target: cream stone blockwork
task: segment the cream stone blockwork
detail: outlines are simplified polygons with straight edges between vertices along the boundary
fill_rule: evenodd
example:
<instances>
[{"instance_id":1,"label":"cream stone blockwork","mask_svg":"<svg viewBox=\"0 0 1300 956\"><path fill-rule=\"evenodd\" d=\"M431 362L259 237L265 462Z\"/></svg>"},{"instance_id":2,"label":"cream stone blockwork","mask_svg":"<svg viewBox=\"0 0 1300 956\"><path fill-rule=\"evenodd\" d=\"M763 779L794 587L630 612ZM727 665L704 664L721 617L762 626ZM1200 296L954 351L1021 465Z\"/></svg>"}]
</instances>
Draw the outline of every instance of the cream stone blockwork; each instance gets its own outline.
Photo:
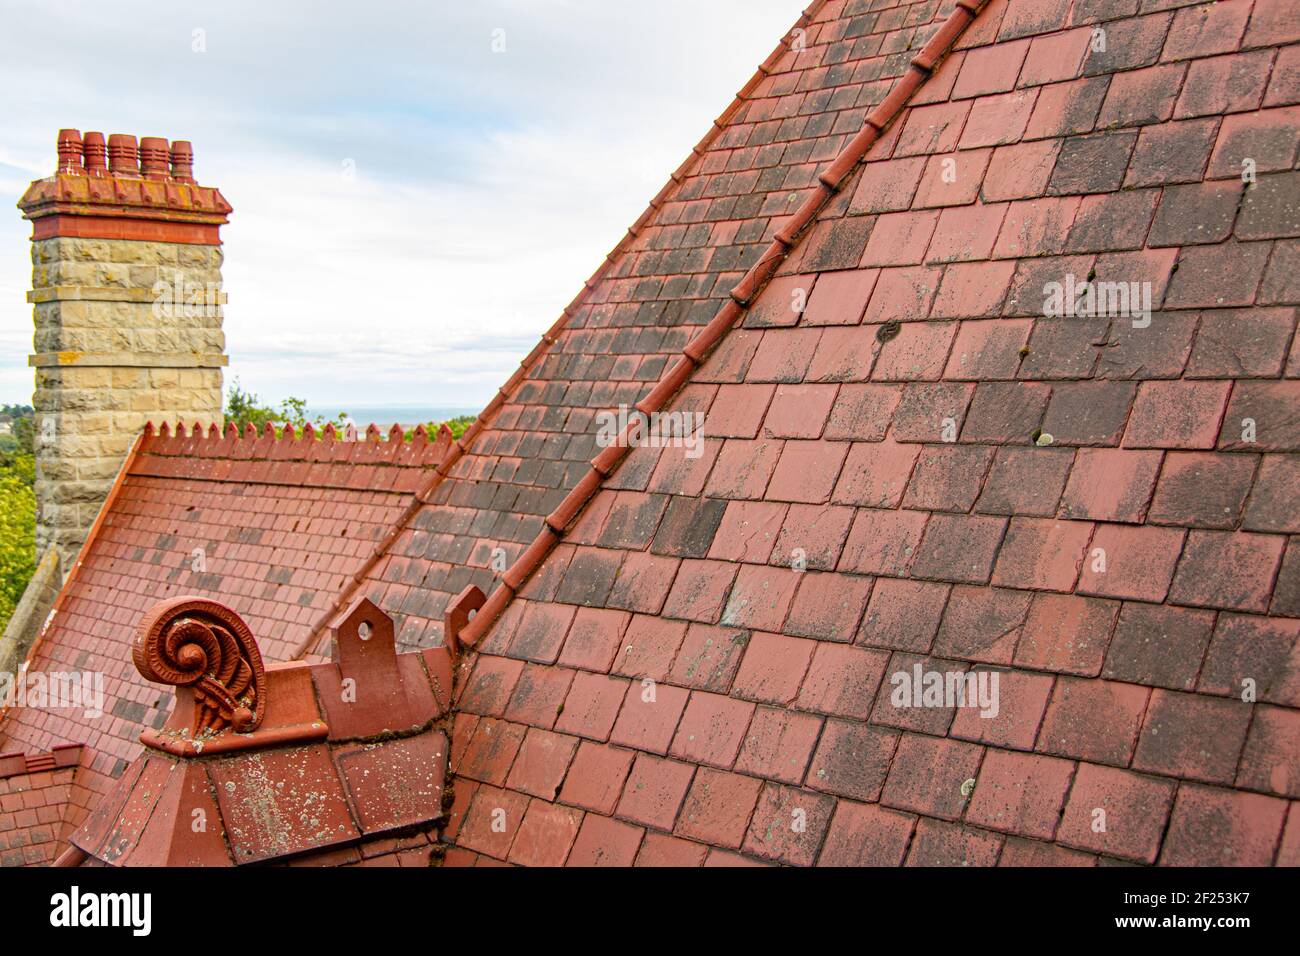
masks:
<instances>
[{"instance_id":1,"label":"cream stone blockwork","mask_svg":"<svg viewBox=\"0 0 1300 956\"><path fill-rule=\"evenodd\" d=\"M147 420L221 425L224 347L222 327L221 254L220 246L61 237L33 242L34 355L37 444L37 553L54 545L69 568L133 442Z\"/></svg>"}]
</instances>

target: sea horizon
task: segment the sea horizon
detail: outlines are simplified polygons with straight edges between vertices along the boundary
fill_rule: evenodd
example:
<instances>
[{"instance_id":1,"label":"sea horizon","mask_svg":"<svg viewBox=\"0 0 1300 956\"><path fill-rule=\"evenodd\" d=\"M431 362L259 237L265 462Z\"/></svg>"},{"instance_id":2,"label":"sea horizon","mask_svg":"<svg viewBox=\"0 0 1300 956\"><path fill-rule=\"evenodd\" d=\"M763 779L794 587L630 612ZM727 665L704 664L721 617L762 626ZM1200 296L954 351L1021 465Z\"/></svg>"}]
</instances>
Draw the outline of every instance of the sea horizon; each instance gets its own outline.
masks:
<instances>
[{"instance_id":1,"label":"sea horizon","mask_svg":"<svg viewBox=\"0 0 1300 956\"><path fill-rule=\"evenodd\" d=\"M438 423L466 415L475 416L481 411L481 407L443 405L406 404L340 404L328 405L308 405L307 416L311 420L320 417L328 421L334 420L342 413L354 424L361 428L372 423L385 428L397 424L407 428L432 422Z\"/></svg>"}]
</instances>

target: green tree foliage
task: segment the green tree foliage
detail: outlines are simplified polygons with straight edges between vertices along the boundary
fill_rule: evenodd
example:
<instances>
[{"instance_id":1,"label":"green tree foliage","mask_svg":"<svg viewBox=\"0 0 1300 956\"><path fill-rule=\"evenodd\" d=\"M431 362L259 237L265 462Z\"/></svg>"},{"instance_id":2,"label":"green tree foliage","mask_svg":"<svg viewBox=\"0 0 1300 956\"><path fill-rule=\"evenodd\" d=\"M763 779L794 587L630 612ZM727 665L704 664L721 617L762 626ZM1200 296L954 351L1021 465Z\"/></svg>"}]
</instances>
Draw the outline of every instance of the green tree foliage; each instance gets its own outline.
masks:
<instances>
[{"instance_id":1,"label":"green tree foliage","mask_svg":"<svg viewBox=\"0 0 1300 956\"><path fill-rule=\"evenodd\" d=\"M253 393L244 391L236 377L228 391L224 415L227 422L233 422L242 433L249 424L253 425L260 433L268 422L275 427L277 435L281 433L284 425L291 423L296 431L300 431L310 421L318 431L330 422L340 429L346 424L346 415L342 413L332 421L319 415L309 419L305 399L293 397L284 398L278 409L262 404L260 397Z\"/></svg>"},{"instance_id":2,"label":"green tree foliage","mask_svg":"<svg viewBox=\"0 0 1300 956\"><path fill-rule=\"evenodd\" d=\"M0 407L0 421L10 425L10 432L0 435L0 631L6 626L35 568L35 522L33 416L31 407L5 405Z\"/></svg>"},{"instance_id":3,"label":"green tree foliage","mask_svg":"<svg viewBox=\"0 0 1300 956\"><path fill-rule=\"evenodd\" d=\"M6 626L35 568L34 534L35 524L35 496L32 487L21 477L11 472L0 472L0 629Z\"/></svg>"},{"instance_id":4,"label":"green tree foliage","mask_svg":"<svg viewBox=\"0 0 1300 956\"><path fill-rule=\"evenodd\" d=\"M432 421L425 423L426 431L431 440L435 438L442 425L446 425L450 431L453 439L459 439L475 420L477 416L459 416L442 422ZM405 433L405 440L412 440L414 433L414 429L408 429Z\"/></svg>"},{"instance_id":5,"label":"green tree foliage","mask_svg":"<svg viewBox=\"0 0 1300 956\"><path fill-rule=\"evenodd\" d=\"M453 438L459 439L469 427L476 419L476 416L461 416L447 420L445 423L451 431ZM439 426L439 423L429 423L428 427L431 435L435 434Z\"/></svg>"}]
</instances>

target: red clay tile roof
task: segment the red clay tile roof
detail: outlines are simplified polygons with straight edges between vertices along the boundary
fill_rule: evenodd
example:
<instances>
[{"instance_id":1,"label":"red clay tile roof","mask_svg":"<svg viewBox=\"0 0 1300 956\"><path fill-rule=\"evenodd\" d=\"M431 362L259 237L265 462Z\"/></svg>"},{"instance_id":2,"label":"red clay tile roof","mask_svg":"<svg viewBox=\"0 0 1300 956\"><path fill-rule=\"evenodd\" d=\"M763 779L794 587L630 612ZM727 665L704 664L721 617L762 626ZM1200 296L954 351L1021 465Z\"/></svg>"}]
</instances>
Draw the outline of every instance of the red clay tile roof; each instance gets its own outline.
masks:
<instances>
[{"instance_id":1,"label":"red clay tile roof","mask_svg":"<svg viewBox=\"0 0 1300 956\"><path fill-rule=\"evenodd\" d=\"M212 600L181 597L156 605L141 623L132 651L138 669L151 679L176 685L176 706L162 731L144 733L145 749L80 827L60 865L167 866L225 866L272 861L320 865L429 865L442 820L448 755L447 716L452 694L452 656L443 648L396 656L392 621L368 601L361 601L333 624L333 660L320 664L288 663L264 667L253 635L237 614ZM207 677L194 684L195 662Z\"/></svg>"},{"instance_id":2,"label":"red clay tile roof","mask_svg":"<svg viewBox=\"0 0 1300 956\"><path fill-rule=\"evenodd\" d=\"M160 432L145 431L60 595L53 615L28 657L29 671L101 671L106 675L104 716L91 717L79 710L14 707L5 712L0 734L5 750L42 750L63 742L86 743L92 752L86 781L100 793L140 753L140 728L161 726L172 697L144 680L130 663L130 638L144 610L161 599L185 593L219 599L248 619L268 660L285 660L318 622L334 617L333 597L384 547L386 537L413 505L449 444L449 433L429 442L422 430L412 442L384 441L373 426L361 441L336 440L331 428L322 436L237 435L231 426L223 436L164 426Z\"/></svg>"},{"instance_id":3,"label":"red clay tile roof","mask_svg":"<svg viewBox=\"0 0 1300 956\"><path fill-rule=\"evenodd\" d=\"M450 753L456 782L447 861L460 864L847 863L1297 863L1300 741L1295 655L1300 612L1300 545L1294 545L1300 354L1296 325L1296 23L1280 0L1194 4L1037 0L976 2L833 0L815 3L451 453L354 588L339 589L330 611L364 593L394 617L403 647L436 645L452 597L474 583L492 596L460 637L478 643L461 668ZM597 447L596 413L623 405L706 413L704 450ZM998 676L998 716L954 706L903 707L890 700L916 670ZM1051 282L1073 306L1098 282L1150 282L1153 319L1043 315ZM307 652L326 634L324 615L294 631Z\"/></svg>"},{"instance_id":4,"label":"red clay tile roof","mask_svg":"<svg viewBox=\"0 0 1300 956\"><path fill-rule=\"evenodd\" d=\"M0 754L0 866L48 865L66 846L71 833L84 821L95 798L84 785L83 747L79 744L63 744L46 753L24 754L18 752Z\"/></svg>"},{"instance_id":5,"label":"red clay tile roof","mask_svg":"<svg viewBox=\"0 0 1300 956\"><path fill-rule=\"evenodd\" d=\"M818 4L801 34L809 48L779 55L694 168L660 204L435 494L428 522L454 512L485 553L502 503L522 496L505 481L542 450L567 458L595 429L568 397L706 413L704 456L692 461L678 448L604 449L529 521L534 536L461 638L479 642L458 697L451 766L458 779L448 862L902 864L1295 863L1300 837L1300 707L1295 656L1300 619L1300 528L1293 503L1300 495L1300 352L1296 343L1297 162L1295 46L1300 26L1281 0L1189 5L993 0L966 29L960 4L854 2ZM998 715L958 706L906 706L895 699L917 671L998 676ZM582 348L603 341L655 342L656 389L628 384L584 392L573 380L597 361ZM1099 282L1150 283L1151 315L1044 315L1054 281L1073 304ZM395 609L412 600L404 536L366 591ZM960 34L953 52L920 84L935 55L913 52L942 28ZM624 384L650 357L612 348L602 368ZM710 325L681 336L685 297ZM845 146L881 101L879 126ZM789 227L780 196L805 203ZM490 827L493 811L506 811L506 833Z\"/></svg>"}]
</instances>

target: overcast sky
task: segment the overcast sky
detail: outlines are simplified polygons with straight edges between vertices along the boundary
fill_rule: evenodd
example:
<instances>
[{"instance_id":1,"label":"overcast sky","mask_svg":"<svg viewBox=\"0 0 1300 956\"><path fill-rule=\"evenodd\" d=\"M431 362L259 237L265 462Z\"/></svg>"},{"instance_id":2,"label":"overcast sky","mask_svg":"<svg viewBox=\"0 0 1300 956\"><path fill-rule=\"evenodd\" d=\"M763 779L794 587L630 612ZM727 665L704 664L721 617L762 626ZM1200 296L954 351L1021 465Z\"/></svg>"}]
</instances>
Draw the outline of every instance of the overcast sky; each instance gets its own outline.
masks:
<instances>
[{"instance_id":1,"label":"overcast sky","mask_svg":"<svg viewBox=\"0 0 1300 956\"><path fill-rule=\"evenodd\" d=\"M30 180L52 174L59 127L192 140L199 183L219 187L236 210L224 230L228 375L271 402L297 395L315 404L424 404L481 406L510 373L799 15L804 0L438 0L431 2L160 2L64 3L53 0L1 0L0 194L10 197L0 220L0 402L31 402L30 226L14 206Z\"/></svg>"}]
</instances>

